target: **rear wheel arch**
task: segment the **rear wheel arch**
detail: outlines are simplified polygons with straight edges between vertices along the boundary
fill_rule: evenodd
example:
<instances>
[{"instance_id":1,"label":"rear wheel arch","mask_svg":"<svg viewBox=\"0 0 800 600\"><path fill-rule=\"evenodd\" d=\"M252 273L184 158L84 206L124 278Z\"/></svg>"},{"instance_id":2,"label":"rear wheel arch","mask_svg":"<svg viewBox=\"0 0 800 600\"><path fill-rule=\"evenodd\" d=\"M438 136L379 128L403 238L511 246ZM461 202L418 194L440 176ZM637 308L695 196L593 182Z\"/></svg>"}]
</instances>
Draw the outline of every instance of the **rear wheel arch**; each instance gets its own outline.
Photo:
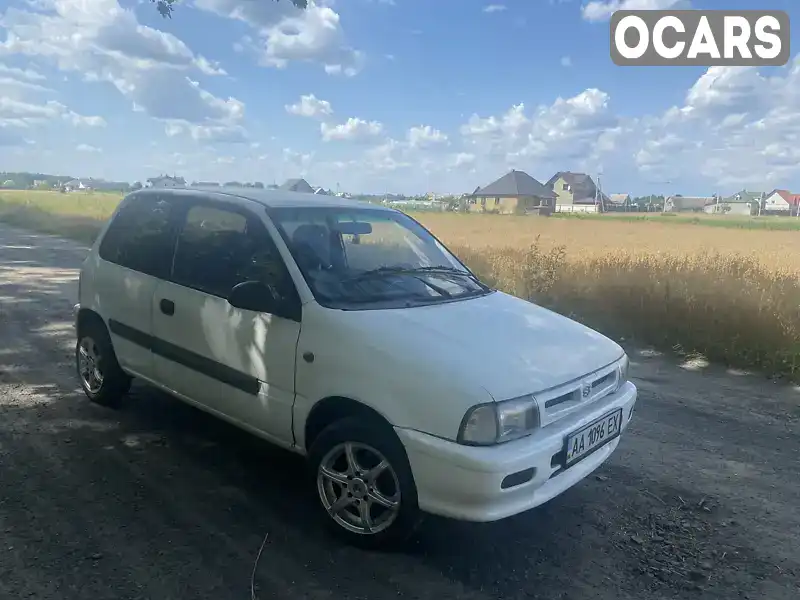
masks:
<instances>
[{"instance_id":1,"label":"rear wheel arch","mask_svg":"<svg viewBox=\"0 0 800 600\"><path fill-rule=\"evenodd\" d=\"M131 387L131 377L123 371L118 362L107 326L100 315L91 309L79 309L76 321L76 338L75 354L76 366L82 387L90 400L103 406L114 407L118 406Z\"/></svg>"},{"instance_id":2,"label":"rear wheel arch","mask_svg":"<svg viewBox=\"0 0 800 600\"><path fill-rule=\"evenodd\" d=\"M107 331L108 331L107 325L100 315L92 309L86 308L81 308L78 313L77 318L76 325L78 336L83 331L92 326L101 327Z\"/></svg>"}]
</instances>

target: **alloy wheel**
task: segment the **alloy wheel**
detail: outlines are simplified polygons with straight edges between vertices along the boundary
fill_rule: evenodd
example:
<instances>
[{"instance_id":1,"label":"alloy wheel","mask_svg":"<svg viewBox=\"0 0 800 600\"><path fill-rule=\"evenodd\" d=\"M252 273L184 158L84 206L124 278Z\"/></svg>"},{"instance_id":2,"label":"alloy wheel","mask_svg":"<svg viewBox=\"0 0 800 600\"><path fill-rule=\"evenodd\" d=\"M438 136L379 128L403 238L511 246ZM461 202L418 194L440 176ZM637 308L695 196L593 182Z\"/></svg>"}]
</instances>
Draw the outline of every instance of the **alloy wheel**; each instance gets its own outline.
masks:
<instances>
[{"instance_id":1,"label":"alloy wheel","mask_svg":"<svg viewBox=\"0 0 800 600\"><path fill-rule=\"evenodd\" d=\"M376 449L366 444L357 442L345 442L336 445L327 452L320 463L317 473L317 486L320 499L329 516L339 525L350 532L365 535L374 535L389 528L396 520L400 511L401 501L400 485L397 475L388 460Z\"/></svg>"},{"instance_id":2,"label":"alloy wheel","mask_svg":"<svg viewBox=\"0 0 800 600\"><path fill-rule=\"evenodd\" d=\"M78 348L78 365L79 375L84 386L90 393L95 394L101 390L103 384L104 376L100 366L101 356L99 348L93 338L87 336L81 339Z\"/></svg>"}]
</instances>

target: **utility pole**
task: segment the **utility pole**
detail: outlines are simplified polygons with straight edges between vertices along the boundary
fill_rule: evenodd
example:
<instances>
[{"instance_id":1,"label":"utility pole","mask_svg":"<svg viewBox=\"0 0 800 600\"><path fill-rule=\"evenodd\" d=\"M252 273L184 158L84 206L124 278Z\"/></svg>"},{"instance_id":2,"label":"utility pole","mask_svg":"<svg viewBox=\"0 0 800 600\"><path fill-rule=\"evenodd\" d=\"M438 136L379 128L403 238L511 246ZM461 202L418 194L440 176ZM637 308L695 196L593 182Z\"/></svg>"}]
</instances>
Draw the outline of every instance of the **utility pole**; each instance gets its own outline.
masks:
<instances>
[{"instance_id":1,"label":"utility pole","mask_svg":"<svg viewBox=\"0 0 800 600\"><path fill-rule=\"evenodd\" d=\"M595 202L596 206L599 206L599 212L604 212L603 197L601 189L601 178L604 173L597 173L597 181L595 197Z\"/></svg>"}]
</instances>

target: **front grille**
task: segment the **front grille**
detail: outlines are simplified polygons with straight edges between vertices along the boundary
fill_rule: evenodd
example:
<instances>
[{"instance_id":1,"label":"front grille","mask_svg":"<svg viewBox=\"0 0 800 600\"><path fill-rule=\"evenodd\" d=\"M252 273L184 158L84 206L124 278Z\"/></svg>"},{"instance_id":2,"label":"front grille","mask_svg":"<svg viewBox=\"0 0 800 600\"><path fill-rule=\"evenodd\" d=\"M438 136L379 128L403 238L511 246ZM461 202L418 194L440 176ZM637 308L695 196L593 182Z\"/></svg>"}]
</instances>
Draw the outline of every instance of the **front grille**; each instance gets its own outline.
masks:
<instances>
[{"instance_id":1,"label":"front grille","mask_svg":"<svg viewBox=\"0 0 800 600\"><path fill-rule=\"evenodd\" d=\"M540 393L535 394L540 407L540 415L541 425L545 426L564 417L582 407L597 401L606 396L616 388L619 372L615 363L603 368L568 383Z\"/></svg>"}]
</instances>

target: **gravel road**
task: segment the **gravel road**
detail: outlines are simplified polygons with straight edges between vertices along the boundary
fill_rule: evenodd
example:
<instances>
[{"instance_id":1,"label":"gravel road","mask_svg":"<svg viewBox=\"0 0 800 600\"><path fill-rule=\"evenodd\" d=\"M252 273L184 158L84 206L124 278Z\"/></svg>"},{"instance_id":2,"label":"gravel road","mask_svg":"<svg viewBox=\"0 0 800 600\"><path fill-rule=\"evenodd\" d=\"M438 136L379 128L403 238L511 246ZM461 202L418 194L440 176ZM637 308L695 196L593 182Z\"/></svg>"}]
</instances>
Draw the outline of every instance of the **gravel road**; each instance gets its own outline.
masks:
<instances>
[{"instance_id":1,"label":"gravel road","mask_svg":"<svg viewBox=\"0 0 800 600\"><path fill-rule=\"evenodd\" d=\"M566 600L640 600L682 598L796 600L800 595L800 426L800 388L714 367L691 369L653 353L632 351L632 375L641 392L633 423L615 455L596 474L542 508L497 524L471 525L430 518L406 552L374 555L336 544L308 517L311 498L302 484L302 461L139 384L122 410L114 411L94 406L79 392L73 369L70 311L76 295L76 275L85 250L69 241L0 227L0 598L73 599L249 599L251 571L264 535L269 534L255 577L256 593L262 599L404 598L476 600L530 598Z\"/></svg>"}]
</instances>

